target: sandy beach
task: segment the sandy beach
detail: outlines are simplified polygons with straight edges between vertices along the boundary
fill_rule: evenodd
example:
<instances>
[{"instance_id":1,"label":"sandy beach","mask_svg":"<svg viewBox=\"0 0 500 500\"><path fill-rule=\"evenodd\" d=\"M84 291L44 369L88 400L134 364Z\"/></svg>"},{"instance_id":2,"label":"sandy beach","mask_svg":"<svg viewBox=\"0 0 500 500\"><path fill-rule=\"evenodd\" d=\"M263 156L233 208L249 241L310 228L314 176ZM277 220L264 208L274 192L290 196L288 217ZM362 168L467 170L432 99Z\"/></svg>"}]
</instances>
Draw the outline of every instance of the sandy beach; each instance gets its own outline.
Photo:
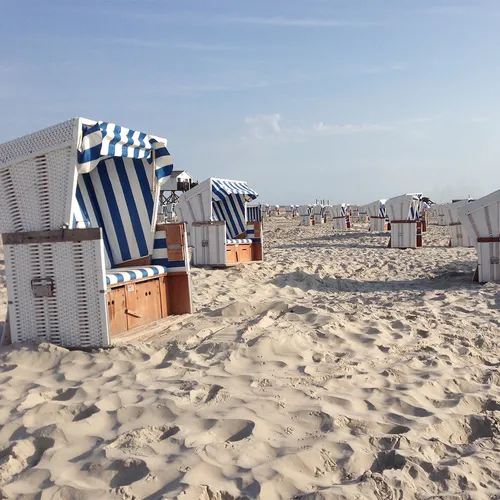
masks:
<instances>
[{"instance_id":1,"label":"sandy beach","mask_svg":"<svg viewBox=\"0 0 500 500\"><path fill-rule=\"evenodd\" d=\"M387 249L388 236L368 233L366 224L357 224L351 232L333 235L330 225L299 228L297 219L265 220L265 262L220 270L196 269L192 271L195 314L182 318L147 342L88 353L45 344L5 347L0 354L0 499L180 499L184 500L279 499L500 499L500 285L491 283L483 286L471 282L476 260L475 249L447 248L447 228L430 226L420 250ZM0 319L7 308L3 254L0 258Z\"/></svg>"}]
</instances>

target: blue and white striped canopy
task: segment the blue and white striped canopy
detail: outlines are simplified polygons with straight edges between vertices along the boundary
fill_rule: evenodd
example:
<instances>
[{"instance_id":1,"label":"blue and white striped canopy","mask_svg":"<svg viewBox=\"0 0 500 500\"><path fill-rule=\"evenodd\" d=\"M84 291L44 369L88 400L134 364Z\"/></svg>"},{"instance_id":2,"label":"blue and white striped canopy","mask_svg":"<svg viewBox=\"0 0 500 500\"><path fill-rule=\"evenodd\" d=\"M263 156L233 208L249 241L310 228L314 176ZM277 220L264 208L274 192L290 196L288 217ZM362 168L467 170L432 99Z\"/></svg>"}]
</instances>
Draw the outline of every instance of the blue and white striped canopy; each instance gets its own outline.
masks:
<instances>
[{"instance_id":1,"label":"blue and white striped canopy","mask_svg":"<svg viewBox=\"0 0 500 500\"><path fill-rule=\"evenodd\" d=\"M99 227L103 229L106 269L112 268L117 264L151 255L153 250L155 214L155 208L159 195L159 183L170 176L173 169L172 160L166 146L166 140L104 122L97 122L92 125L83 125L81 142L78 151L78 178L73 208L73 227Z\"/></svg>"},{"instance_id":2,"label":"blue and white striped canopy","mask_svg":"<svg viewBox=\"0 0 500 500\"><path fill-rule=\"evenodd\" d=\"M257 193L248 187L247 183L243 181L238 181L218 179L212 179L212 199L215 201L221 201L226 198L230 197L230 195L242 195L245 201L252 201L258 197Z\"/></svg>"},{"instance_id":3,"label":"blue and white striped canopy","mask_svg":"<svg viewBox=\"0 0 500 500\"><path fill-rule=\"evenodd\" d=\"M125 128L115 124L100 121L92 125L83 125L81 145L78 154L78 172L82 174L91 172L101 161L111 157L116 157L136 159L146 159L151 165L154 153L156 179L161 180L169 177L173 169L172 159L166 146L166 140L140 132Z\"/></svg>"},{"instance_id":4,"label":"blue and white striped canopy","mask_svg":"<svg viewBox=\"0 0 500 500\"><path fill-rule=\"evenodd\" d=\"M257 198L258 194L248 187L247 183L243 181L239 181L211 178L212 190L212 220L226 221L226 238L233 239L246 232L246 203Z\"/></svg>"}]
</instances>

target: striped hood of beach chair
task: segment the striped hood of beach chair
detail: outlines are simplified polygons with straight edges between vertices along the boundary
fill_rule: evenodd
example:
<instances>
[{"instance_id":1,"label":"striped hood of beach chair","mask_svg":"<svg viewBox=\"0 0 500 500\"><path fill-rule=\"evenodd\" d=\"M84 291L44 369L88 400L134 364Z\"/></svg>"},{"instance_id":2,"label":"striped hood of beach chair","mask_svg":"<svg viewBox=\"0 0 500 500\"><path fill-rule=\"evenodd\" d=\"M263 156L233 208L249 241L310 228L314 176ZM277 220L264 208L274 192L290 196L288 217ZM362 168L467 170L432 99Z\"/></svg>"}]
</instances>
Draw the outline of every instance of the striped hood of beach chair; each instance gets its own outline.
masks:
<instances>
[{"instance_id":1,"label":"striped hood of beach chair","mask_svg":"<svg viewBox=\"0 0 500 500\"><path fill-rule=\"evenodd\" d=\"M107 269L123 262L152 255L154 240L154 225L156 221L156 208L160 192L160 183L171 175L173 168L172 159L166 146L167 140L104 122L98 122L93 125L84 125L78 149L78 176L76 194L73 204L73 227L102 227Z\"/></svg>"},{"instance_id":2,"label":"striped hood of beach chair","mask_svg":"<svg viewBox=\"0 0 500 500\"><path fill-rule=\"evenodd\" d=\"M252 201L257 198L258 194L248 187L247 183L243 181L238 181L212 178L211 188L212 190L212 221L226 221L226 238L230 240L235 238L246 231L246 203Z\"/></svg>"},{"instance_id":3,"label":"striped hood of beach chair","mask_svg":"<svg viewBox=\"0 0 500 500\"><path fill-rule=\"evenodd\" d=\"M256 206L247 206L247 221L250 222L261 222L262 220L262 207L263 206L260 205Z\"/></svg>"}]
</instances>

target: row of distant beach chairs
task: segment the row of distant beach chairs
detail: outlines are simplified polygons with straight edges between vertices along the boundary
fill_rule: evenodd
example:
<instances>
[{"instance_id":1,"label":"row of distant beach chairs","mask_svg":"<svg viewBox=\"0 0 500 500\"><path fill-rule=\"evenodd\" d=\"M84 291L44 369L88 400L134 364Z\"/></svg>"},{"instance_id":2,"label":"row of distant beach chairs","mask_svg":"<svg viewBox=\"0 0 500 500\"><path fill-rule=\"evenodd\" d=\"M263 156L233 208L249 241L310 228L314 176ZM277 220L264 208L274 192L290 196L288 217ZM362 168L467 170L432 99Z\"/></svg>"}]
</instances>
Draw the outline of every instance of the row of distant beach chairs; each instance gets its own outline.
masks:
<instances>
[{"instance_id":1,"label":"row of distant beach chairs","mask_svg":"<svg viewBox=\"0 0 500 500\"><path fill-rule=\"evenodd\" d=\"M2 344L10 342L45 341L69 347L89 348L106 347L172 315L192 313L190 265L226 266L263 260L263 218L274 212L254 203L258 195L244 181L210 178L180 196L176 208L180 223L157 223L161 183L171 175L173 166L166 139L121 127L112 123L76 118L0 145L0 226L4 247L8 301L8 318L0 340ZM386 200L378 200L362 207L339 205L328 207L294 207L303 224L321 223L330 216L336 231L348 230L353 219L369 218L371 231L383 231L390 228L392 248L414 248L420 246L424 229L421 194L409 194ZM499 280L498 262L500 239L500 192L458 207L458 218L479 252L478 281ZM459 225L450 215L450 228Z\"/></svg>"},{"instance_id":2,"label":"row of distant beach chairs","mask_svg":"<svg viewBox=\"0 0 500 500\"><path fill-rule=\"evenodd\" d=\"M369 222L368 230L374 232L390 231L389 247L404 249L421 247L428 222L432 220L441 226L448 226L450 236L449 247L476 247L479 262L473 280L483 283L490 281L500 281L500 191L496 191L478 200L469 198L445 204L424 205L421 193L406 194L386 200L382 199L366 205L355 205L341 204L332 206L324 205L290 205L283 207L276 206L264 207L263 212L268 216L275 216L283 213L289 217L299 217L301 226L324 224L331 219L334 231L348 231L352 223L361 222Z\"/></svg>"}]
</instances>

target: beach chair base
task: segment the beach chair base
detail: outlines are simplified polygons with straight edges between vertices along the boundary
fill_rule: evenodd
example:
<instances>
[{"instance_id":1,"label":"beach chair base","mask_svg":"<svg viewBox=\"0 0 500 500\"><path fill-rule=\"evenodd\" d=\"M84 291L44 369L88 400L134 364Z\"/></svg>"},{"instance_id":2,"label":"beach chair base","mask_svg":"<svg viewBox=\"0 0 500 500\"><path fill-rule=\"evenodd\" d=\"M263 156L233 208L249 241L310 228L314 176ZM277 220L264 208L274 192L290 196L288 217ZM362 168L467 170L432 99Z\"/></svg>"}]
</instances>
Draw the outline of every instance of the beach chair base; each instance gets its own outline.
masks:
<instances>
[{"instance_id":1,"label":"beach chair base","mask_svg":"<svg viewBox=\"0 0 500 500\"><path fill-rule=\"evenodd\" d=\"M386 230L386 226L385 219L384 217L370 217L370 222L369 231L372 232L383 232Z\"/></svg>"},{"instance_id":2,"label":"beach chair base","mask_svg":"<svg viewBox=\"0 0 500 500\"><path fill-rule=\"evenodd\" d=\"M478 265L476 271L476 281L481 284L489 282L496 282L500 281L500 237L493 237L489 238L478 238L476 247L478 256Z\"/></svg>"},{"instance_id":3,"label":"beach chair base","mask_svg":"<svg viewBox=\"0 0 500 500\"><path fill-rule=\"evenodd\" d=\"M391 237L389 241L388 247L391 248L408 249L422 247L421 223L414 220L395 220L391 222Z\"/></svg>"},{"instance_id":4,"label":"beach chair base","mask_svg":"<svg viewBox=\"0 0 500 500\"><path fill-rule=\"evenodd\" d=\"M300 218L300 225L303 226L310 226L314 224L313 218L312 220L310 216L311 215L301 215Z\"/></svg>"},{"instance_id":5,"label":"beach chair base","mask_svg":"<svg viewBox=\"0 0 500 500\"><path fill-rule=\"evenodd\" d=\"M9 320L9 316L8 311L6 317L3 327L2 333L0 339L0 346L3 346L10 345L12 341L11 340L10 324Z\"/></svg>"},{"instance_id":6,"label":"beach chair base","mask_svg":"<svg viewBox=\"0 0 500 500\"><path fill-rule=\"evenodd\" d=\"M187 314L191 313L191 303L190 282L188 274L165 274L154 277L115 285L107 290L107 301L109 325L109 333L112 338L116 335L156 321L171 315Z\"/></svg>"},{"instance_id":7,"label":"beach chair base","mask_svg":"<svg viewBox=\"0 0 500 500\"><path fill-rule=\"evenodd\" d=\"M209 222L193 223L192 229L194 249L193 254L193 265L198 266L203 266L224 267L244 263L262 261L263 257L262 236L262 229L261 222L247 222L247 232L234 239L226 240L226 223L223 221L211 221Z\"/></svg>"},{"instance_id":8,"label":"beach chair base","mask_svg":"<svg viewBox=\"0 0 500 500\"><path fill-rule=\"evenodd\" d=\"M350 223L349 218L345 216L340 216L342 217L334 217L332 218L333 226L333 230L336 231L345 231L349 229L350 229Z\"/></svg>"},{"instance_id":9,"label":"beach chair base","mask_svg":"<svg viewBox=\"0 0 500 500\"><path fill-rule=\"evenodd\" d=\"M449 225L450 231L450 247L473 247L474 245L461 223L454 223Z\"/></svg>"}]
</instances>

